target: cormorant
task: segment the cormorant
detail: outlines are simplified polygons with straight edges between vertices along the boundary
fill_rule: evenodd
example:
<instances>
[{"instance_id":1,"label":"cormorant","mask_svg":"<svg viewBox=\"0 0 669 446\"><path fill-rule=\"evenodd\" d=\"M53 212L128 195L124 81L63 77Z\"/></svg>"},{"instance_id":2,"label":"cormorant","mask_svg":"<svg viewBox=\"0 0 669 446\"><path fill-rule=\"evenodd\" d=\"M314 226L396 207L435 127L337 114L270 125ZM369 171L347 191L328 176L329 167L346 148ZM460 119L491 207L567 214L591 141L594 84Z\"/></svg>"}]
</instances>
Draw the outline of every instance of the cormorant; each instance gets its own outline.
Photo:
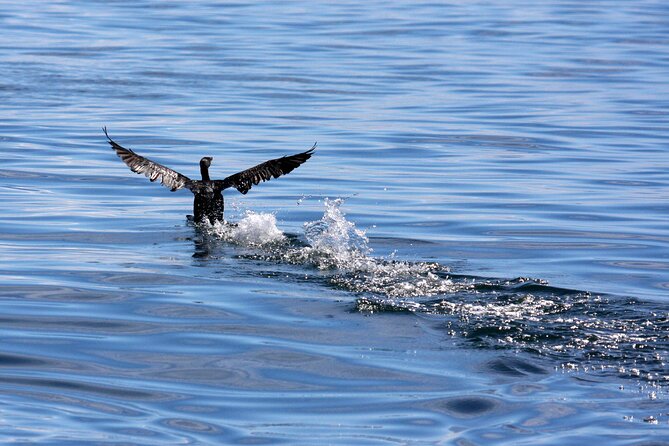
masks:
<instances>
[{"instance_id":1,"label":"cormorant","mask_svg":"<svg viewBox=\"0 0 669 446\"><path fill-rule=\"evenodd\" d=\"M216 221L224 222L224 203L222 190L233 187L243 194L247 193L252 186L260 183L289 173L309 159L316 147L315 143L311 149L304 152L267 161L230 176L222 180L211 180L207 169L211 166L212 157L203 157L200 161L200 169L202 180L193 180L171 169L137 154L132 150L124 148L110 138L105 127L102 127L110 145L121 159L133 172L144 175L149 178L151 182L158 180L172 191L187 188L194 194L194 221L199 222L206 218L212 225Z\"/></svg>"}]
</instances>

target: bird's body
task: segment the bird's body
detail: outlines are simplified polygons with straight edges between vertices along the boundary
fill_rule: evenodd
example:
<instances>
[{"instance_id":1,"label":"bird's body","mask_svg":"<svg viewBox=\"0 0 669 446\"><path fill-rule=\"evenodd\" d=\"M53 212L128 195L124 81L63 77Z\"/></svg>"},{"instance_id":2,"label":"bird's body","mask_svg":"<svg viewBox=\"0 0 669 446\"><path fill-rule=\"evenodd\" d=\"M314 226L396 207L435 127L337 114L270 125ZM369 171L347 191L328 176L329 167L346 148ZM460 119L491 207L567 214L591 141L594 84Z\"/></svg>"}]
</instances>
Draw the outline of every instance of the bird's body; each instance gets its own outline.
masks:
<instances>
[{"instance_id":1,"label":"bird's body","mask_svg":"<svg viewBox=\"0 0 669 446\"><path fill-rule=\"evenodd\" d=\"M213 224L214 221L224 222L224 202L222 190L216 188L213 182L207 182L213 184L204 184L197 193L194 193L194 202L193 204L194 220L198 222L206 218Z\"/></svg>"},{"instance_id":2,"label":"bird's body","mask_svg":"<svg viewBox=\"0 0 669 446\"><path fill-rule=\"evenodd\" d=\"M254 185L289 173L310 158L317 145L304 152L267 161L251 168L230 176L222 180L211 180L208 171L213 157L203 157L200 162L201 180L193 180L173 170L139 155L134 152L119 145L111 139L104 128L104 132L110 144L120 158L133 172L147 176L153 182L158 180L172 191L187 188L194 194L194 221L199 222L205 219L213 224L217 221L224 222L224 207L223 190L232 187L244 194Z\"/></svg>"}]
</instances>

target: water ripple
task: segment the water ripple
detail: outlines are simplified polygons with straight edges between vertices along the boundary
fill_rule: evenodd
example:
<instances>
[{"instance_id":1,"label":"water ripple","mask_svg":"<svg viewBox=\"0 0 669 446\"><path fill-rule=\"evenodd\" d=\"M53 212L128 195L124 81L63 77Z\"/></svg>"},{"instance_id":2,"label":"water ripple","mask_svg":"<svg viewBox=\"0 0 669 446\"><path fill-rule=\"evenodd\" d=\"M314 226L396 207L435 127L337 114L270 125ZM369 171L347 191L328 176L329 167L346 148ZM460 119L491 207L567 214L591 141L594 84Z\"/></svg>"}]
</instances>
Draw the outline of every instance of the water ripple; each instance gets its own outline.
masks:
<instances>
[{"instance_id":1,"label":"water ripple","mask_svg":"<svg viewBox=\"0 0 669 446\"><path fill-rule=\"evenodd\" d=\"M583 444L666 443L667 278L669 169L665 131L669 124L667 6L657 1L579 3L559 0L520 5L509 2L182 2L48 3L31 1L4 4L0 16L0 162L0 300L2 325L0 430L6 443L75 444L434 444ZM219 178L319 141L317 155L289 177L261 185L245 196L226 191L226 217L238 225L200 229L184 222L193 202L188 191L170 192L129 173L104 143L103 124L119 134L130 147L195 179L200 156L214 156L212 171Z\"/></svg>"}]
</instances>

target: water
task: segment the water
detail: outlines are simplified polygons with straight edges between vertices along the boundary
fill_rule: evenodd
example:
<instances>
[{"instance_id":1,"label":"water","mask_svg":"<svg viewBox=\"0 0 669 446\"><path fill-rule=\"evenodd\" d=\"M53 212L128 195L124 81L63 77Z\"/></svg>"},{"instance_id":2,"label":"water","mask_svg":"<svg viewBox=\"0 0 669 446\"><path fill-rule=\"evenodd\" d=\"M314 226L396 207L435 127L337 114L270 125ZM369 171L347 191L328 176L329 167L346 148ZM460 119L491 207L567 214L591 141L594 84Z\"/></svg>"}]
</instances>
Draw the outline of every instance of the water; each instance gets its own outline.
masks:
<instances>
[{"instance_id":1,"label":"water","mask_svg":"<svg viewBox=\"0 0 669 446\"><path fill-rule=\"evenodd\" d=\"M416 444L499 445L664 444L669 442L669 306L669 161L666 129L669 123L669 8L662 2L400 2L274 3L140 2L22 2L0 6L0 293L2 340L0 351L0 437L4 444ZM102 125L120 143L194 178L200 156L213 155L212 175L219 178L274 157L306 150L318 140L317 155L290 175L253 188L246 196L226 191L226 218L238 226L193 226L185 218L193 203L188 191L171 192L129 171L106 145Z\"/></svg>"}]
</instances>

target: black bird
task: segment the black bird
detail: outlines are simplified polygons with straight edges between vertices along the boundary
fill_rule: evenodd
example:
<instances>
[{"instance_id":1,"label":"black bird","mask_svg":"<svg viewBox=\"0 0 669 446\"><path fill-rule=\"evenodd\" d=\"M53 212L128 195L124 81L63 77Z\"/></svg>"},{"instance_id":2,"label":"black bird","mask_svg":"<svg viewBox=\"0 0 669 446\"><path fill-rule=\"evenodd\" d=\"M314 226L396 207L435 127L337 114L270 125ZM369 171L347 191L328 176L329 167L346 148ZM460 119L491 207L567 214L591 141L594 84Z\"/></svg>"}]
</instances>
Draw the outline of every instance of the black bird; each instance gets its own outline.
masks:
<instances>
[{"instance_id":1,"label":"black bird","mask_svg":"<svg viewBox=\"0 0 669 446\"><path fill-rule=\"evenodd\" d=\"M151 182L158 180L172 191L187 188L194 194L194 221L199 222L206 218L212 225L216 221L224 222L224 209L223 190L232 187L245 194L250 190L252 186L260 183L289 173L309 159L316 147L315 143L311 149L304 152L267 161L230 176L222 180L211 180L208 171L213 157L203 157L200 161L200 169L202 180L193 180L171 169L137 154L132 150L124 148L110 138L105 127L102 127L110 145L121 159L133 172L144 175L149 178Z\"/></svg>"}]
</instances>

